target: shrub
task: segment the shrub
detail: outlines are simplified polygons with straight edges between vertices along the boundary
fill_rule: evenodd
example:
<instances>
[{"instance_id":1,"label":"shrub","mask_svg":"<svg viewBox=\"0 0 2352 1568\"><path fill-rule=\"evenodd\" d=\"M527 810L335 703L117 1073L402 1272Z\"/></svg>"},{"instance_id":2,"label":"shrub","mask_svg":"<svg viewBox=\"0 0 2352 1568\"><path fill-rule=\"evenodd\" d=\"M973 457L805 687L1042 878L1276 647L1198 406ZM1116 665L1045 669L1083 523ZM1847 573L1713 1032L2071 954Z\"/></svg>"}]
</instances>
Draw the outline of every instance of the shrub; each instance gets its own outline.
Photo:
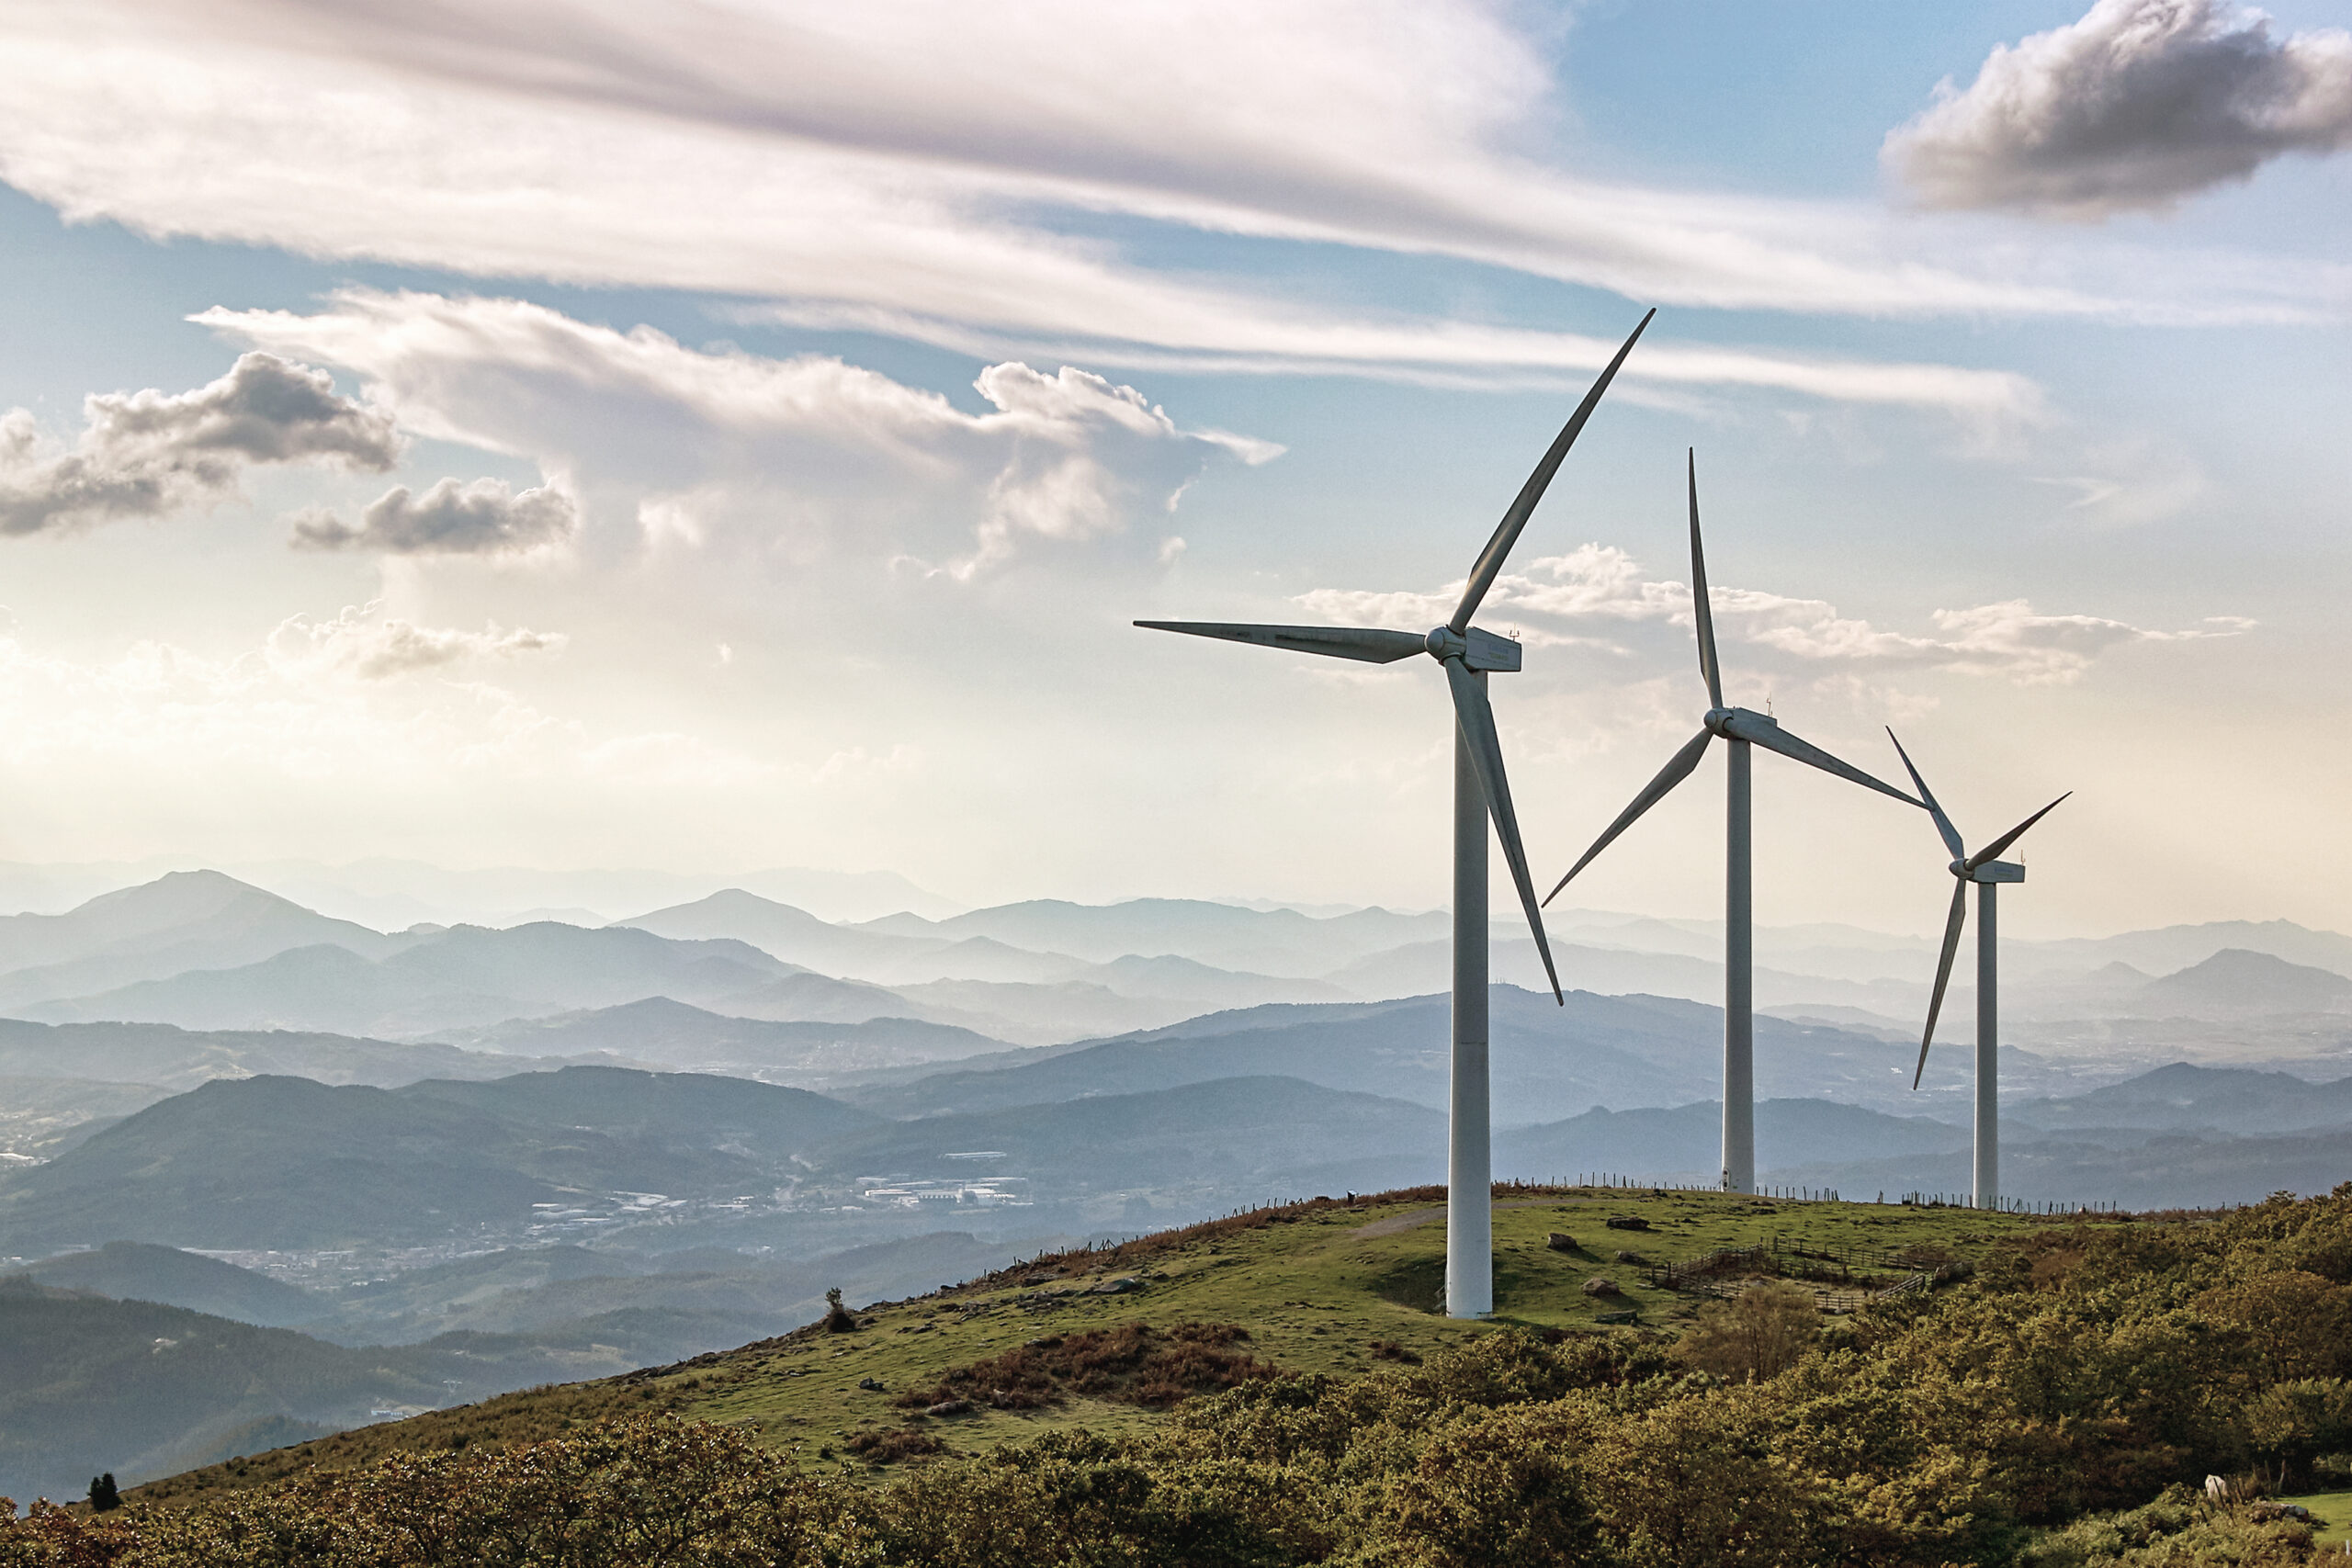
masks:
<instances>
[{"instance_id":1,"label":"shrub","mask_svg":"<svg viewBox=\"0 0 2352 1568\"><path fill-rule=\"evenodd\" d=\"M1795 1364L1819 1336L1820 1314L1813 1292L1785 1280L1756 1284L1727 1302L1711 1303L1675 1348L1676 1359L1689 1366L1736 1382L1770 1380Z\"/></svg>"}]
</instances>

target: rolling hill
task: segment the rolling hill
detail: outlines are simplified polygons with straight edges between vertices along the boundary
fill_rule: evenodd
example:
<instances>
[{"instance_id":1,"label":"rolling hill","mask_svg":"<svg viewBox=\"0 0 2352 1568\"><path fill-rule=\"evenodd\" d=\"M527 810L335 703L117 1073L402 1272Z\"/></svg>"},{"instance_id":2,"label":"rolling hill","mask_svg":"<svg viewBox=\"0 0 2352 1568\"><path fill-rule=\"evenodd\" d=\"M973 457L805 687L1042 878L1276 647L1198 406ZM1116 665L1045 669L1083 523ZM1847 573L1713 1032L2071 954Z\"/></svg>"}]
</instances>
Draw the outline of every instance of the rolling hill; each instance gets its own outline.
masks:
<instances>
[{"instance_id":1,"label":"rolling hill","mask_svg":"<svg viewBox=\"0 0 2352 1568\"><path fill-rule=\"evenodd\" d=\"M313 1322L331 1311L330 1301L256 1271L174 1247L112 1240L98 1249L62 1254L0 1276L26 1279L38 1285L118 1299L159 1303L261 1326L284 1327Z\"/></svg>"},{"instance_id":2,"label":"rolling hill","mask_svg":"<svg viewBox=\"0 0 2352 1568\"><path fill-rule=\"evenodd\" d=\"M2225 949L2192 965L2146 983L2131 998L2137 1007L2153 1010L2160 1017L2174 1012L2222 1018L2346 1010L2352 1008L2352 979L2327 969L2295 964L2271 954L2242 949Z\"/></svg>"},{"instance_id":3,"label":"rolling hill","mask_svg":"<svg viewBox=\"0 0 2352 1568\"><path fill-rule=\"evenodd\" d=\"M782 1075L818 1077L957 1060L1004 1051L1006 1043L966 1028L906 1018L871 1018L852 1021L774 1021L731 1017L659 997L611 1008L576 1011L444 1034L453 1044L531 1055L600 1052L639 1062L687 1070L735 1070L742 1076Z\"/></svg>"},{"instance_id":4,"label":"rolling hill","mask_svg":"<svg viewBox=\"0 0 2352 1568\"><path fill-rule=\"evenodd\" d=\"M1495 1169L1499 1179L1557 1180L1586 1173L1611 1173L1654 1180L1709 1183L1721 1168L1721 1102L1707 1100L1673 1108L1613 1111L1600 1108L1556 1122L1502 1131L1495 1136ZM1923 1118L1903 1118L1818 1100L1767 1100L1755 1106L1758 1164L1765 1181L1778 1181L1780 1170L1872 1159L1908 1161L1917 1168L1933 1168L1925 1161L1970 1145L1969 1129Z\"/></svg>"},{"instance_id":5,"label":"rolling hill","mask_svg":"<svg viewBox=\"0 0 2352 1568\"><path fill-rule=\"evenodd\" d=\"M2178 1062L2115 1084L2065 1098L2030 1100L2004 1104L2006 1123L2056 1134L2069 1129L2098 1128L2224 1132L2245 1135L2272 1135L2321 1128L2352 1128L2352 1077L2318 1084L2287 1073L2202 1066Z\"/></svg>"},{"instance_id":6,"label":"rolling hill","mask_svg":"<svg viewBox=\"0 0 2352 1568\"><path fill-rule=\"evenodd\" d=\"M242 967L200 970L17 1010L44 1022L96 1020L167 1022L198 1029L295 1029L359 1035L417 1033L667 996L695 1003L740 995L796 973L749 944L731 942L678 942L628 928L584 929L549 921L503 930L462 926L429 936L379 961L331 943L296 948Z\"/></svg>"},{"instance_id":7,"label":"rolling hill","mask_svg":"<svg viewBox=\"0 0 2352 1568\"><path fill-rule=\"evenodd\" d=\"M568 1343L460 1333L411 1347L345 1348L287 1329L258 1326L171 1306L48 1288L19 1278L0 1278L0 1495L75 1497L100 1470L130 1477L159 1474L368 1424L370 1420L470 1400L560 1379L626 1371L639 1358L608 1336L576 1333Z\"/></svg>"},{"instance_id":8,"label":"rolling hill","mask_svg":"<svg viewBox=\"0 0 2352 1568\"><path fill-rule=\"evenodd\" d=\"M1132 1092L1239 1075L1272 1073L1440 1108L1446 1103L1450 1004L1443 996L1427 996L1385 1003L1279 1005L1214 1014L996 1070L948 1070L909 1083L842 1089L842 1097L893 1116L1046 1102L1088 1095ZM1604 1104L1619 1107L1686 1104L1713 1092L1720 1053L1720 1011L1700 1004L1647 997L1611 998L1570 992L1565 1010L1547 997L1498 985L1491 998L1493 1099L1503 1123L1553 1121ZM1830 1096L1917 1112L1918 1102L1906 1100L1910 1053L1903 1045L1852 1032L1763 1018L1757 1020L1759 1091L1777 1097Z\"/></svg>"},{"instance_id":9,"label":"rolling hill","mask_svg":"<svg viewBox=\"0 0 2352 1568\"><path fill-rule=\"evenodd\" d=\"M292 902L215 872L191 870L101 896L61 915L23 914L0 917L0 1007L100 991L194 970L224 968L251 964L296 947L332 943L369 957L387 956L413 939L384 934L354 923L327 919Z\"/></svg>"},{"instance_id":10,"label":"rolling hill","mask_svg":"<svg viewBox=\"0 0 2352 1568\"><path fill-rule=\"evenodd\" d=\"M905 1171L926 1177L952 1176L959 1167L941 1157L955 1151L1001 1150L1002 1168L1024 1172L1040 1189L1065 1193L1130 1191L1166 1208L1190 1210L1259 1195L1336 1187L1368 1188L1435 1179L1443 1172L1444 1119L1422 1107L1369 1094L1337 1090L1285 1077L1236 1077L993 1111L973 1111L886 1123L830 1145L819 1157L839 1173Z\"/></svg>"},{"instance_id":11,"label":"rolling hill","mask_svg":"<svg viewBox=\"0 0 2352 1568\"><path fill-rule=\"evenodd\" d=\"M1100 964L1128 955L1177 955L1216 967L1288 978L1314 978L1372 953L1444 936L1451 927L1444 914L1403 914L1374 908L1319 919L1287 908L1262 910L1198 900L1143 898L1098 907L1048 899L997 906L935 921L903 913L864 923L856 929L899 936L959 938L984 937L1029 951L1065 953Z\"/></svg>"},{"instance_id":12,"label":"rolling hill","mask_svg":"<svg viewBox=\"0 0 2352 1568\"><path fill-rule=\"evenodd\" d=\"M0 1243L18 1251L120 1238L200 1248L316 1247L433 1239L529 1223L535 1204L569 1207L583 1197L628 1192L724 1196L774 1186L774 1170L801 1149L875 1119L800 1090L742 1081L588 1067L525 1076L492 1086L431 1080L397 1091L273 1077L215 1081L126 1118L47 1164L0 1175Z\"/></svg>"}]
</instances>

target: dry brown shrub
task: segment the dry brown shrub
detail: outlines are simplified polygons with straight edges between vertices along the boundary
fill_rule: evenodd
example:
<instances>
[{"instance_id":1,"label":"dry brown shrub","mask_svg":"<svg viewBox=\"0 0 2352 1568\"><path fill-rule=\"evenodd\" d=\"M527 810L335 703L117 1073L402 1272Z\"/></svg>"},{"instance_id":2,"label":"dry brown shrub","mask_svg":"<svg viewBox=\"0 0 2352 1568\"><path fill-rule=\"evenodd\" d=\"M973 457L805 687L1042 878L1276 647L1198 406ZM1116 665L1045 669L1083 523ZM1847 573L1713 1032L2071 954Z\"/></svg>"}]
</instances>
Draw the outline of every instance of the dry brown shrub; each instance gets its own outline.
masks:
<instances>
[{"instance_id":1,"label":"dry brown shrub","mask_svg":"<svg viewBox=\"0 0 2352 1568\"><path fill-rule=\"evenodd\" d=\"M852 1435L844 1444L850 1450L877 1464L888 1463L941 1453L945 1450L945 1445L934 1436L911 1428L902 1427L861 1430Z\"/></svg>"},{"instance_id":2,"label":"dry brown shrub","mask_svg":"<svg viewBox=\"0 0 2352 1568\"><path fill-rule=\"evenodd\" d=\"M1672 1354L1685 1365L1736 1382L1763 1382L1793 1366L1818 1337L1820 1313L1812 1292L1781 1280L1757 1283L1729 1301L1713 1303L1702 1310L1697 1323L1676 1345Z\"/></svg>"}]
</instances>

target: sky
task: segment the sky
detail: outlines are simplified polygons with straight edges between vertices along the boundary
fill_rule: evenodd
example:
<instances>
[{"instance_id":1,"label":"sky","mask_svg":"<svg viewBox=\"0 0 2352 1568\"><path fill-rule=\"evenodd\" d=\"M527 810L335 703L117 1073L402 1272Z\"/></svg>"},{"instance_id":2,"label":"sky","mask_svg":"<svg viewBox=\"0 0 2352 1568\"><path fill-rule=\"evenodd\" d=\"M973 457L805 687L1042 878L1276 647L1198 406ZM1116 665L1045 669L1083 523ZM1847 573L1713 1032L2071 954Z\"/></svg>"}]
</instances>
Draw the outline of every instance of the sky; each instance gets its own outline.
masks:
<instances>
[{"instance_id":1,"label":"sky","mask_svg":"<svg viewBox=\"0 0 2352 1568\"><path fill-rule=\"evenodd\" d=\"M1227 896L1431 908L1448 897L1452 716L1436 665L1362 666L1134 630L1145 617L1430 626L1596 370L1650 308L1658 313L1552 484L1479 619L1522 640L1526 668L1491 684L1533 874L1547 887L1699 724L1683 485L1694 452L1728 696L1884 778L1892 724L1972 841L2074 790L2033 836L2004 928L2024 937L2247 917L2352 929L2351 738L2341 724L2352 417L2352 37L2341 5L2169 0L1975 4L1167 0L1146 6L570 0L105 0L0 5L0 861L417 859L456 866L890 869L961 901ZM1757 759L1758 918L1932 930L1949 886L1925 815L1774 756ZM1713 759L1563 895L1587 907L1702 918L1721 909L1723 772Z\"/></svg>"}]
</instances>

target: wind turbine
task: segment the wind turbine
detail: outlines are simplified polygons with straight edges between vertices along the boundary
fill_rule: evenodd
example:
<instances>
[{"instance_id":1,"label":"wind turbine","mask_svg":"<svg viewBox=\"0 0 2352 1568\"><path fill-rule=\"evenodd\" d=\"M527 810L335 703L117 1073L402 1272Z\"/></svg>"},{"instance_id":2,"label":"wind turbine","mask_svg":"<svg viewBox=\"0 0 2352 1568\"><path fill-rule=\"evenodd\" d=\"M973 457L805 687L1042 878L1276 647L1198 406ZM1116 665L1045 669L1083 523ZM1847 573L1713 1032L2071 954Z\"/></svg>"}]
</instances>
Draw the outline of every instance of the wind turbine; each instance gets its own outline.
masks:
<instances>
[{"instance_id":1,"label":"wind turbine","mask_svg":"<svg viewBox=\"0 0 2352 1568\"><path fill-rule=\"evenodd\" d=\"M1940 807L1890 728L1888 731L1951 858L1949 869L1958 881L1950 909L1914 1083L1918 1088L1966 919L1965 895L1972 883L1977 887L1979 904L1976 1006L1976 1040L1973 1195L1974 1206L1987 1209L1998 1203L1997 1008L1997 934L1996 888L2002 883L2023 883L2025 866L1997 858L2068 795L2063 795L1973 855L1967 854L1961 835Z\"/></svg>"},{"instance_id":2,"label":"wind turbine","mask_svg":"<svg viewBox=\"0 0 2352 1568\"><path fill-rule=\"evenodd\" d=\"M1136 621L1136 626L1385 665L1423 652L1444 667L1455 712L1453 977L1445 1303L1453 1318L1483 1318L1492 1311L1491 1177L1488 1052L1488 902L1487 823L1491 818L1556 999L1564 1003L1522 848L1486 685L1487 673L1516 671L1522 666L1519 644L1470 624L1549 482L1652 317L1652 310L1625 340L1540 461L1471 569L1460 602L1447 623L1424 634L1374 628Z\"/></svg>"},{"instance_id":3,"label":"wind turbine","mask_svg":"<svg viewBox=\"0 0 2352 1568\"><path fill-rule=\"evenodd\" d=\"M1724 1037L1722 1154L1724 1190L1750 1193L1755 1180L1753 1115L1753 964L1750 746L1760 746L1916 807L1921 803L1783 729L1774 716L1724 705L1703 558L1692 452L1689 458L1689 513L1694 613L1699 660L1710 704L1701 731L1679 750L1545 897L1547 903L1606 847L1694 771L1711 741L1719 737L1728 741Z\"/></svg>"}]
</instances>

